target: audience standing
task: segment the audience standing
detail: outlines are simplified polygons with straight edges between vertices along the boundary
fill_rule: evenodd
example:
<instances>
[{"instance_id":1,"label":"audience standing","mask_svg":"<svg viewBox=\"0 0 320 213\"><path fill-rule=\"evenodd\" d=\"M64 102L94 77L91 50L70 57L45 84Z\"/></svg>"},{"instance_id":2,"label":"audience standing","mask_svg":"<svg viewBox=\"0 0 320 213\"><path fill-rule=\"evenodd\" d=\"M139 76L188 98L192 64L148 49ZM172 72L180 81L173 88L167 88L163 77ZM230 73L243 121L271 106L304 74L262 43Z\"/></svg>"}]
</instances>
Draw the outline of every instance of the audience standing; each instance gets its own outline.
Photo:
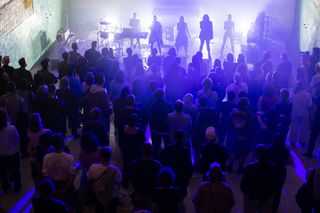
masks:
<instances>
[{"instance_id":1,"label":"audience standing","mask_svg":"<svg viewBox=\"0 0 320 213\"><path fill-rule=\"evenodd\" d=\"M257 160L248 165L244 170L244 174L241 181L241 190L244 195L244 212L262 212L272 212L273 208L273 204L275 195L278 189L276 188L280 185L279 183L277 170L275 165L268 160L268 148L264 145L258 144L255 151Z\"/></svg>"},{"instance_id":2,"label":"audience standing","mask_svg":"<svg viewBox=\"0 0 320 213\"><path fill-rule=\"evenodd\" d=\"M281 192L286 179L286 165L293 163L285 139L288 134L292 146L299 142L303 150L309 141L306 157L318 156L314 152L319 130L320 79L319 74L319 49L302 54L296 77L292 76L293 65L286 54L281 54L281 62L274 72L270 51L265 51L262 60L255 64L254 71L246 62L244 54L240 54L236 63L233 54L228 54L222 70L221 59L216 59L210 72L211 60L209 42L212 38L212 24L206 14L201 23L201 49L206 40L208 48L209 64L200 52L196 52L186 71L184 58L177 57L176 49L171 47L163 62L156 49L152 49L147 61L128 48L126 57L121 60L114 56L112 48L104 47L101 52L97 51L97 42L93 41L90 49L81 55L77 43L73 43L71 52L60 51L58 57L52 58L51 64L55 65L61 54L64 59L56 66L49 66L50 59L44 58L41 62L41 69L32 77L24 57L20 59L18 69L12 68L9 56L0 57L3 66L0 65L0 165L1 186L7 194L10 190L13 181L14 192L20 192L22 185L20 179L20 156L25 157L31 156L31 174L38 192L33 201L35 212L52 212L81 211L94 200L97 212L115 212L124 195L119 193L121 183L126 190L133 188L132 202L136 211L173 212L184 212L183 199L188 193L189 180L194 171L203 173L203 181L193 200L197 212L230 212L234 204L231 188L224 182L229 176L225 177L224 171L232 172L234 162L238 160L237 174L244 173L240 187L244 195L244 212L274 212L282 208L280 204ZM300 207L307 212L319 210L319 170L317 165L308 172L306 186L312 186L307 194L309 205ZM110 164L111 150L104 146L109 144L110 122L114 111L115 134L122 156L123 176L118 168ZM70 144L80 142L80 160L79 175L74 182L77 155ZM256 152L252 155L258 159L244 167L247 157L257 143ZM69 137L69 131L75 139L65 147L62 135ZM56 44L65 46L67 42L59 34ZM291 96L289 91L293 81L298 81ZM153 146L144 143L149 140L150 133ZM162 46L162 39L157 38L158 45ZM43 176L50 178L52 182L46 179L42 183ZM52 72L56 67L59 76ZM68 154L69 147L74 156ZM161 163L169 168L162 169ZM29 142L31 149L27 150Z\"/></svg>"},{"instance_id":3,"label":"audience standing","mask_svg":"<svg viewBox=\"0 0 320 213\"><path fill-rule=\"evenodd\" d=\"M183 143L183 140L184 136L183 131L179 130L174 133L174 137L175 143L171 145L170 145L161 152L160 159L163 165L166 166L170 167L174 172L176 176L176 179L173 185L179 187L184 198L189 193L187 192L187 188L189 184L189 180L191 177L193 173L193 167L191 159L191 154L188 146L187 148Z\"/></svg>"},{"instance_id":4,"label":"audience standing","mask_svg":"<svg viewBox=\"0 0 320 213\"><path fill-rule=\"evenodd\" d=\"M91 165L88 171L87 175L87 179L92 182L92 187L98 202L95 207L97 213L102 213L106 212L111 213L117 213L117 196L119 191L119 187L121 182L121 173L119 169L115 166L110 163L112 151L109 147L102 147L100 151L100 163L95 164L95 163Z\"/></svg>"},{"instance_id":5,"label":"audience standing","mask_svg":"<svg viewBox=\"0 0 320 213\"><path fill-rule=\"evenodd\" d=\"M159 173L158 175L158 179L160 186L155 188L152 195L152 200L154 204L153 208L155 213L183 213L185 212L185 208L183 204L183 196L180 189L172 186L175 180L175 176L172 170L168 168L163 168Z\"/></svg>"},{"instance_id":6,"label":"audience standing","mask_svg":"<svg viewBox=\"0 0 320 213\"><path fill-rule=\"evenodd\" d=\"M1 185L3 190L7 193L11 191L12 181L14 184L14 192L20 192L22 186L21 182L20 165L19 142L19 135L17 130L14 126L9 123L8 118L6 112L2 109L0 109L0 171Z\"/></svg>"},{"instance_id":7,"label":"audience standing","mask_svg":"<svg viewBox=\"0 0 320 213\"><path fill-rule=\"evenodd\" d=\"M143 157L137 160L132 163L130 177L130 181L134 189L133 196L133 203L135 211L140 210L152 210L152 196L153 190L157 183L157 175L160 170L162 166L158 161L152 159L152 152L153 147L151 144L145 143L142 147L142 151Z\"/></svg>"},{"instance_id":8,"label":"audience standing","mask_svg":"<svg viewBox=\"0 0 320 213\"><path fill-rule=\"evenodd\" d=\"M55 188L54 184L49 178L44 180L38 185L37 189L38 195L33 198L32 201L33 208L35 213L40 213L44 212L53 213L58 212L65 213L69 213L68 209L66 205L63 201L54 198Z\"/></svg>"},{"instance_id":9,"label":"audience standing","mask_svg":"<svg viewBox=\"0 0 320 213\"><path fill-rule=\"evenodd\" d=\"M73 204L74 200L74 193L73 182L75 174L75 164L73 155L68 154L63 151L64 147L64 137L60 134L54 134L51 139L52 145L55 151L44 156L43 162L43 166L42 170L44 177L49 177L53 182L55 186L56 190L55 196L63 200L69 204Z\"/></svg>"},{"instance_id":10,"label":"audience standing","mask_svg":"<svg viewBox=\"0 0 320 213\"><path fill-rule=\"evenodd\" d=\"M291 98L292 106L292 118L291 122L289 139L291 143L292 146L295 146L298 141L303 147L308 145L307 144L309 136L308 131L309 133L309 113L312 106L312 99L310 94L306 91L305 90L304 82L302 81L298 81L296 86L294 90L294 93Z\"/></svg>"},{"instance_id":11,"label":"audience standing","mask_svg":"<svg viewBox=\"0 0 320 213\"><path fill-rule=\"evenodd\" d=\"M217 143L217 135L215 129L212 127L208 127L206 131L206 136L208 143L204 144L200 147L200 170L203 175L203 179L207 179L206 175L208 171L211 164L215 162L219 164L223 172L226 168L226 164L228 157L228 153L225 147L222 146Z\"/></svg>"},{"instance_id":12,"label":"audience standing","mask_svg":"<svg viewBox=\"0 0 320 213\"><path fill-rule=\"evenodd\" d=\"M151 136L153 143L153 153L155 157L158 157L160 153L161 143L162 139L163 139L165 147L169 145L170 143L169 128L167 122L167 118L168 114L172 112L173 110L172 104L164 99L164 97L165 93L164 93L163 89L157 89L154 95L156 100L155 103L151 106L150 111L150 122Z\"/></svg>"},{"instance_id":13,"label":"audience standing","mask_svg":"<svg viewBox=\"0 0 320 213\"><path fill-rule=\"evenodd\" d=\"M224 174L219 164L217 163L211 163L207 177L210 180L201 183L198 190L193 198L193 202L195 206L197 213L218 212L230 212L235 204L232 190L230 186L224 182Z\"/></svg>"}]
</instances>

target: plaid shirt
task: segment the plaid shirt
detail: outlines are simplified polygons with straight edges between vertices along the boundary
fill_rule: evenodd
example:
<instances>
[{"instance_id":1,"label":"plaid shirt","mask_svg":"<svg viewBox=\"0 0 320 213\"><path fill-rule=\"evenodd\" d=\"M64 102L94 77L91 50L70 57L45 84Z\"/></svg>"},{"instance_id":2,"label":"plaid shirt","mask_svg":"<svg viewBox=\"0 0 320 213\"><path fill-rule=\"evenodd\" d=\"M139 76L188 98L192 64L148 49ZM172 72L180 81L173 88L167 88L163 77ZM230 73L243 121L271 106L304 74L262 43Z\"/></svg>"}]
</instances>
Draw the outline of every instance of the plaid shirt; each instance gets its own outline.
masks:
<instances>
[{"instance_id":1,"label":"plaid shirt","mask_svg":"<svg viewBox=\"0 0 320 213\"><path fill-rule=\"evenodd\" d=\"M225 183L221 182L203 182L200 186L198 191L195 195L193 199L193 201L199 213L225 213L230 212L232 208L235 204L232 191L229 185Z\"/></svg>"}]
</instances>

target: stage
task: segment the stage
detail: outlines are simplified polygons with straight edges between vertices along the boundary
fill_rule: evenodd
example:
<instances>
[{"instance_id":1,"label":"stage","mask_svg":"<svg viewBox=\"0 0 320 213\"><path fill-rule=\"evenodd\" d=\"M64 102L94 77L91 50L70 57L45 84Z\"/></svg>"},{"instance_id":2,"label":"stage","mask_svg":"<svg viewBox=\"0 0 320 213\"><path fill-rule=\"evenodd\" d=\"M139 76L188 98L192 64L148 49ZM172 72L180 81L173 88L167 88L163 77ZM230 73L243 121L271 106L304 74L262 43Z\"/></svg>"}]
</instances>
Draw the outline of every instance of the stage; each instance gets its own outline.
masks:
<instances>
[{"instance_id":1,"label":"stage","mask_svg":"<svg viewBox=\"0 0 320 213\"><path fill-rule=\"evenodd\" d=\"M114 35L121 31L112 31L109 35L109 39L103 40L99 35L99 30L92 31L88 30L74 35L73 41L78 43L80 54L84 54L85 51L91 47L91 41L98 41L98 48L100 51L105 47L113 48L115 56L122 62L122 58L126 56L126 48L130 47L130 39L123 39L123 43L122 48L119 48L118 42L114 40ZM211 70L211 65L215 59L219 59L223 62L225 60L228 53L232 53L230 43L228 40L225 46L223 55L220 55L223 38L223 34L214 34L214 38L210 41L211 62L208 58L206 47L203 48L203 57L209 64ZM199 49L200 46L199 31L190 32L190 38L188 44L188 51L186 54L183 49L176 53L182 58L182 65L185 69L191 61L192 57ZM272 55L271 59L276 67L280 62L280 55L286 51L285 41L281 40L273 40L269 39L267 45L267 49L271 51ZM247 53L242 51L247 47L250 47L246 40L246 35L237 35L234 42L234 53L235 61L239 53ZM147 59L150 54L150 46L148 43L148 38L144 39L140 39L141 47L141 52L137 46L134 50L134 54L139 54L146 66ZM165 33L164 36L164 44L162 47L162 56L165 57L169 49L175 46L175 40L169 40L165 39ZM250 56L254 57L259 61L262 57L263 50L260 50L258 55ZM254 66L253 60L248 60L249 69Z\"/></svg>"}]
</instances>

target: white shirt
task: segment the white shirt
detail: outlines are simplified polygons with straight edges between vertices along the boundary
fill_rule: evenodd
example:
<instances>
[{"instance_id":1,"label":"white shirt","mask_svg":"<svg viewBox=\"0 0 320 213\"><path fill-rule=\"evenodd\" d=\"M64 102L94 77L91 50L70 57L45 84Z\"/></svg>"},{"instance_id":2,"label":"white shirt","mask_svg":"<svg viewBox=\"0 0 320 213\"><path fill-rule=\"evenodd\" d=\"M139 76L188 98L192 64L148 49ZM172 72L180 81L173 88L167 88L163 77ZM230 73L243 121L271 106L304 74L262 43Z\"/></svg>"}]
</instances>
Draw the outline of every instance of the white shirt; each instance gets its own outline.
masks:
<instances>
[{"instance_id":1,"label":"white shirt","mask_svg":"<svg viewBox=\"0 0 320 213\"><path fill-rule=\"evenodd\" d=\"M68 176L71 175L75 174L74 157L71 155L64 153L65 152L57 153L53 152L53 153L46 154L43 160L43 171L44 175L49 177L53 179L55 181L59 181L66 180L70 177Z\"/></svg>"},{"instance_id":2,"label":"white shirt","mask_svg":"<svg viewBox=\"0 0 320 213\"><path fill-rule=\"evenodd\" d=\"M238 96L241 92L245 92L247 95L248 91L248 87L246 83L244 82L242 82L238 84L234 83L231 83L226 89L226 95L229 92L234 91L237 97L238 97Z\"/></svg>"},{"instance_id":3,"label":"white shirt","mask_svg":"<svg viewBox=\"0 0 320 213\"><path fill-rule=\"evenodd\" d=\"M9 156L15 154L19 152L19 139L20 141L19 135L16 129L13 125L8 125L1 131L0 132L0 155L5 156Z\"/></svg>"},{"instance_id":4,"label":"white shirt","mask_svg":"<svg viewBox=\"0 0 320 213\"><path fill-rule=\"evenodd\" d=\"M121 173L119 169L111 164L108 165L108 167L100 163L98 164L92 164L88 171L87 176L88 180L95 180L101 176L106 170L107 168L116 173L117 173L116 181L117 183L121 183L122 179L121 177Z\"/></svg>"},{"instance_id":5,"label":"white shirt","mask_svg":"<svg viewBox=\"0 0 320 213\"><path fill-rule=\"evenodd\" d=\"M105 194L103 195L105 196L98 196L97 197L100 202L104 202L104 201L107 196L107 200L111 198L113 198L117 195L119 184L120 184L122 180L121 173L119 169L113 165L109 164L110 165L106 166L102 164L92 164L88 171L87 176L88 180L90 180L94 181L94 190L96 194L97 195Z\"/></svg>"},{"instance_id":6,"label":"white shirt","mask_svg":"<svg viewBox=\"0 0 320 213\"><path fill-rule=\"evenodd\" d=\"M291 96L292 108L292 115L295 116L308 116L309 114L309 109L311 108L312 104L312 100L311 95L307 92L303 90L296 93Z\"/></svg>"}]
</instances>

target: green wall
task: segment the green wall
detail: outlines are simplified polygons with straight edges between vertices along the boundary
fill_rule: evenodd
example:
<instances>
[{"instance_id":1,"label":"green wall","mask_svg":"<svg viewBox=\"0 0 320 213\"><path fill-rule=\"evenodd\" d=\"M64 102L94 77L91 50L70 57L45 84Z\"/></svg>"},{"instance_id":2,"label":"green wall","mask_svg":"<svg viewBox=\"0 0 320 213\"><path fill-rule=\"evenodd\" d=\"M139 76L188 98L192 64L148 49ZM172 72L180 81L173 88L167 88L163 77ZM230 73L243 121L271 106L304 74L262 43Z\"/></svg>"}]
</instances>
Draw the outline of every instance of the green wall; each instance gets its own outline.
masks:
<instances>
[{"instance_id":1,"label":"green wall","mask_svg":"<svg viewBox=\"0 0 320 213\"><path fill-rule=\"evenodd\" d=\"M56 35L59 29L64 26L65 18L65 10L68 0L33 0L34 8L34 14L28 18L13 31L7 35L0 36L0 55L9 55L11 59L11 65L16 67L18 59L22 57L26 58L29 68L33 66L37 60L41 57L55 40Z\"/></svg>"},{"instance_id":2,"label":"green wall","mask_svg":"<svg viewBox=\"0 0 320 213\"><path fill-rule=\"evenodd\" d=\"M320 47L320 0L300 0L301 7L299 8L301 9L300 16L300 50L303 51L312 50L313 47Z\"/></svg>"}]
</instances>

